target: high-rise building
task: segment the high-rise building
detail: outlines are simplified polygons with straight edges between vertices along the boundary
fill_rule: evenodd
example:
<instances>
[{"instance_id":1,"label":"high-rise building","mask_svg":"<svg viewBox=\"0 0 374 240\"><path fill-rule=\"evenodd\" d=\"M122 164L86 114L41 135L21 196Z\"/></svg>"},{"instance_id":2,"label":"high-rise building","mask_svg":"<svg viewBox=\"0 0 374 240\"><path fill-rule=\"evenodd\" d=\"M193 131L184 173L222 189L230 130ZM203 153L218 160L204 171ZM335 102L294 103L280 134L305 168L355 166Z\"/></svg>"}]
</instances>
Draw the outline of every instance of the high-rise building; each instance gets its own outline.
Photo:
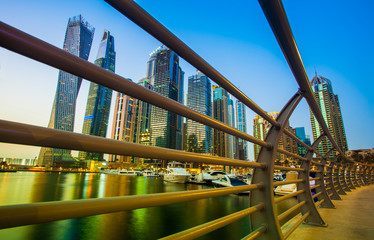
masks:
<instances>
[{"instance_id":1,"label":"high-rise building","mask_svg":"<svg viewBox=\"0 0 374 240\"><path fill-rule=\"evenodd\" d=\"M309 137L305 134L305 128L303 127L296 127L295 129L296 135L300 140L309 146L311 146L311 142ZM303 157L305 156L308 150L305 147L298 143L297 145L298 147L298 154Z\"/></svg>"},{"instance_id":2,"label":"high-rise building","mask_svg":"<svg viewBox=\"0 0 374 240\"><path fill-rule=\"evenodd\" d=\"M112 90L108 88L95 83L91 81L90 85L84 120L82 132L84 134L105 137L107 132L110 108L112 96ZM99 66L112 72L115 72L115 59L114 42L114 38L109 31L105 30L98 51L97 58L94 63ZM103 160L103 153L81 152L80 151L79 156L80 159L91 160Z\"/></svg>"},{"instance_id":3,"label":"high-rise building","mask_svg":"<svg viewBox=\"0 0 374 240\"><path fill-rule=\"evenodd\" d=\"M134 143L139 143L145 145L151 145L150 136L150 124L151 114L150 116L151 105L146 102L136 99L134 99L135 105L135 113L134 138ZM138 84L148 89L152 90L153 88L148 78L144 78L140 80L139 79ZM149 159L135 157L134 160L136 164L140 165L146 163L154 163Z\"/></svg>"},{"instance_id":4,"label":"high-rise building","mask_svg":"<svg viewBox=\"0 0 374 240\"><path fill-rule=\"evenodd\" d=\"M243 131L241 132L247 133L247 128L246 115L245 106L241 101L237 100L236 101L236 116L237 126L238 130ZM248 160L248 145L247 141L240 139L238 139L237 156L238 159L244 160Z\"/></svg>"},{"instance_id":5,"label":"high-rise building","mask_svg":"<svg viewBox=\"0 0 374 240\"><path fill-rule=\"evenodd\" d=\"M265 140L265 138L269 130L272 125L266 120L261 117L262 116L257 115L254 119L253 130L253 136L261 140ZM298 150L296 141L295 141L285 134L281 135L277 148L285 150L292 153L297 154ZM284 165L292 164L296 161L294 158L277 152L276 155L276 163ZM254 156L256 160L258 156L261 148L262 147L254 143ZM277 112L273 112L268 115L275 119L278 117L279 113ZM286 129L295 134L296 134L296 130L288 125Z\"/></svg>"},{"instance_id":6,"label":"high-rise building","mask_svg":"<svg viewBox=\"0 0 374 240\"><path fill-rule=\"evenodd\" d=\"M187 106L192 109L200 113L210 117L212 116L211 82L209 78L199 71L194 75L189 77L188 80ZM187 151L208 154L212 154L212 128L187 118L186 124L187 128L186 131Z\"/></svg>"},{"instance_id":7,"label":"high-rise building","mask_svg":"<svg viewBox=\"0 0 374 240\"><path fill-rule=\"evenodd\" d=\"M179 65L179 58L177 54L171 50L166 48L158 48L151 56L148 65L147 77L151 82L154 81L153 87L154 91L162 95L183 104L183 95L184 73ZM151 119L150 123L151 137L151 144L154 146L176 149L181 150L183 143L183 118L176 114L155 106L151 106ZM165 167L166 162L162 162L163 166Z\"/></svg>"},{"instance_id":8,"label":"high-rise building","mask_svg":"<svg viewBox=\"0 0 374 240\"><path fill-rule=\"evenodd\" d=\"M226 124L229 124L229 95L227 91L221 87L213 85L213 118L218 120ZM230 157L231 153L229 151L229 138L228 134L227 134L222 131L214 129L213 134L213 153L218 156L225 157Z\"/></svg>"},{"instance_id":9,"label":"high-rise building","mask_svg":"<svg viewBox=\"0 0 374 240\"><path fill-rule=\"evenodd\" d=\"M63 71L59 71L58 81L55 98L53 104L52 111L48 127L68 131L73 131L74 125L76 102L77 96L82 82L82 78ZM69 19L64 41L63 50L81 58L88 60L94 33L94 29L88 22L84 20L82 16L78 15ZM71 152L70 150L60 149L55 149L42 147L39 156L38 165L53 166L61 165L62 161L72 161Z\"/></svg>"},{"instance_id":10,"label":"high-rise building","mask_svg":"<svg viewBox=\"0 0 374 240\"><path fill-rule=\"evenodd\" d=\"M341 111L338 96L333 93L332 85L330 80L321 76L317 77L317 72L315 76L311 81L311 86L314 93L314 96L319 106L322 113L324 119L332 136L343 153L348 150L348 147L345 132ZM313 113L310 111L311 118L311 122L314 141L323 133L323 131L315 117ZM319 153L324 155L332 148L332 144L325 136L318 147ZM333 156L333 152L332 154L329 156Z\"/></svg>"},{"instance_id":11,"label":"high-rise building","mask_svg":"<svg viewBox=\"0 0 374 240\"><path fill-rule=\"evenodd\" d=\"M116 97L115 104L112 127L111 138L116 140L130 142L134 142L134 134L136 114L136 99L127 95L118 92ZM112 162L126 163L130 163L132 158L128 156L116 155L109 155L109 161Z\"/></svg>"}]
</instances>

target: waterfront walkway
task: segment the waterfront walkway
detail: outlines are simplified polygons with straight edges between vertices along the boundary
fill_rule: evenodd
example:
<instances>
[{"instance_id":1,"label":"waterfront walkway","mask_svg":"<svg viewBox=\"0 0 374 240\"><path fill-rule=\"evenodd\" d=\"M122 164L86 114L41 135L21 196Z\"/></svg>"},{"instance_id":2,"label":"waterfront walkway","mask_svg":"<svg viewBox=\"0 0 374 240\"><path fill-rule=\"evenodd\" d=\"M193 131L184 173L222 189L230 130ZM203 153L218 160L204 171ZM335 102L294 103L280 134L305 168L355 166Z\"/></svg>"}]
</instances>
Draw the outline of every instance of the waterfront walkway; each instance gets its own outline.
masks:
<instances>
[{"instance_id":1,"label":"waterfront walkway","mask_svg":"<svg viewBox=\"0 0 374 240\"><path fill-rule=\"evenodd\" d=\"M340 195L343 200L333 200L336 209L319 208L319 211L322 217L328 226L326 227L317 227L305 224L300 225L291 235L288 239L295 240L314 240L318 239L329 240L333 240L337 239L342 240L363 240L374 239L374 185L370 185L357 188L346 194L348 195Z\"/></svg>"}]
</instances>

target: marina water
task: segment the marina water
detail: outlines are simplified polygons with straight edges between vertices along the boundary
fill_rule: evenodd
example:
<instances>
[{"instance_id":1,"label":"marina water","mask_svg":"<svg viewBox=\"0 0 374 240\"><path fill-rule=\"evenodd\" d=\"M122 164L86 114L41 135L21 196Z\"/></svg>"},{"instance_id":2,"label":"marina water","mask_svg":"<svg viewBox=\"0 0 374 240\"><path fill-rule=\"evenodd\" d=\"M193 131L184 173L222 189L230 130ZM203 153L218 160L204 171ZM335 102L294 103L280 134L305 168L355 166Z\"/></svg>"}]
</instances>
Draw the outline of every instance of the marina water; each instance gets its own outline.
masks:
<instances>
[{"instance_id":1,"label":"marina water","mask_svg":"<svg viewBox=\"0 0 374 240\"><path fill-rule=\"evenodd\" d=\"M249 195L240 196L231 194L226 196L211 198L164 206L79 218L0 230L0 239L13 240L25 239L30 240L69 240L73 239L88 240L111 239L156 239L167 236L247 208L249 204ZM181 184L166 182L160 177L150 177L111 175L96 173L56 173L34 172L18 172L14 173L0 173L0 205L24 204L36 202L55 201L133 195L203 189L210 186L190 184ZM198 239L240 239L250 233L249 218L247 217ZM296 199L290 199L277 206L279 212L296 203Z\"/></svg>"}]
</instances>

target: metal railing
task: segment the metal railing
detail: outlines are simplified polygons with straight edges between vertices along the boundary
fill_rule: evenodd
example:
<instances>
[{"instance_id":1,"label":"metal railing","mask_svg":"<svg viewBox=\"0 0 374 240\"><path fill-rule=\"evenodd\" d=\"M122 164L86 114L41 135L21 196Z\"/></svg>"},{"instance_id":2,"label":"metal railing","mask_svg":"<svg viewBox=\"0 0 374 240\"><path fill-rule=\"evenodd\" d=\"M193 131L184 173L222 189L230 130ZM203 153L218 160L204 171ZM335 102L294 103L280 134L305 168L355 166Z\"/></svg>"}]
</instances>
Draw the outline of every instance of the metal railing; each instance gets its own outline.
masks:
<instances>
[{"instance_id":1,"label":"metal railing","mask_svg":"<svg viewBox=\"0 0 374 240\"><path fill-rule=\"evenodd\" d=\"M346 157L334 140L323 118L314 96L282 4L279 0L259 1L277 40L300 88L284 107L276 120L270 116L190 48L133 1L125 0L105 0L112 6L176 53L266 120L272 125L264 141L242 132L217 120L199 113L179 103L138 85L125 78L105 70L93 64L1 22L0 27L0 46L9 50L133 97L258 145L262 147L256 162L251 162L137 144L8 121L0 120L0 142L11 143L131 156L249 168L253 168L252 184L245 186L191 191L79 200L36 203L22 205L0 206L0 228L6 228L59 220L170 204L219 196L246 191L250 191L250 204L249 208L166 237L163 239L191 239L201 236L245 217L251 217L251 233L242 239L286 239L302 222L324 226L325 224L316 207L334 208L332 200L337 200L352 189L374 182L372 165L356 162ZM310 147L305 144L286 128L289 118L302 99L305 99L324 132ZM281 134L285 134L308 150L307 154L303 157L284 150L277 148ZM300 168L293 168L274 165L276 153L287 155L300 160ZM273 170L298 171L298 180L273 182ZM274 198L274 187L286 184L297 184L297 191L282 197ZM298 204L279 215L275 209L275 204L297 195ZM333 148L323 156L315 150L325 136L332 144ZM299 220L285 232L282 230L281 221L295 213ZM333 159L327 158L334 149L338 153ZM310 180L310 172L315 172L316 176ZM310 186L311 180L315 181L315 187ZM314 196L310 190L316 190Z\"/></svg>"}]
</instances>

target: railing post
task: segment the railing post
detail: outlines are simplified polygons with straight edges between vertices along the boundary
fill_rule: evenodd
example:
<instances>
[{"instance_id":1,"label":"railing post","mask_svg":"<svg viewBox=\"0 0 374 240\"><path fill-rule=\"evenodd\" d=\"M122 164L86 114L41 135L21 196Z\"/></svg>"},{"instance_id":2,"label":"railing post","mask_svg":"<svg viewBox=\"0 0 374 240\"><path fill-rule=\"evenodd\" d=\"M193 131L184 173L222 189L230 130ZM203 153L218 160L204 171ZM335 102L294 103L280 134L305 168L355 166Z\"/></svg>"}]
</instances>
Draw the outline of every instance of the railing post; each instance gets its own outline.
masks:
<instances>
[{"instance_id":1,"label":"railing post","mask_svg":"<svg viewBox=\"0 0 374 240\"><path fill-rule=\"evenodd\" d=\"M251 215L251 226L252 230L265 226L267 230L259 237L259 239L270 240L279 240L283 239L283 234L278 220L277 213L275 208L273 180L274 168L277 146L290 116L302 98L302 96L298 91L285 106L280 113L277 120L281 127L279 128L272 126L268 132L265 141L272 146L271 148L261 147L257 160L258 163L262 163L267 165L267 168L260 169L258 168L254 169L251 184L263 183L264 187L262 190L255 193L250 192L250 206L254 206L261 203L265 203L265 208L262 210Z\"/></svg>"},{"instance_id":2,"label":"railing post","mask_svg":"<svg viewBox=\"0 0 374 240\"><path fill-rule=\"evenodd\" d=\"M304 179L305 182L297 183L297 189L303 189L304 193L299 195L297 199L299 203L305 200L306 204L301 207L301 211L303 215L309 212L310 214L304 221L304 223L313 225L322 226L327 226L320 215L318 211L314 202L314 199L311 193L309 176L310 178L310 167L314 152L318 146L321 141L326 135L322 134L315 140L311 147L314 151L308 151L304 157L308 160L301 163L301 168L305 169L305 172L299 172L299 179ZM323 182L323 177L319 176L319 179L314 181L317 185Z\"/></svg>"},{"instance_id":3,"label":"railing post","mask_svg":"<svg viewBox=\"0 0 374 240\"><path fill-rule=\"evenodd\" d=\"M349 186L348 185L347 170L347 166L344 162L344 164L341 164L341 168L340 168L342 184L344 189L344 191L349 192L351 192L351 190Z\"/></svg>"},{"instance_id":4,"label":"railing post","mask_svg":"<svg viewBox=\"0 0 374 240\"><path fill-rule=\"evenodd\" d=\"M325 166L329 168L331 172L327 173L329 182L329 185L331 189L327 192L331 192L332 194L330 198L333 200L341 200L341 198L337 192L333 181L334 169L334 163L339 156L339 154L332 159L330 160L330 164L328 167L325 159ZM327 185L326 183L325 186Z\"/></svg>"},{"instance_id":5,"label":"railing post","mask_svg":"<svg viewBox=\"0 0 374 240\"><path fill-rule=\"evenodd\" d=\"M353 185L352 176L352 164L346 163L346 170L347 168L346 175L347 173L346 177L347 176L348 187L351 189L355 189L355 186Z\"/></svg>"},{"instance_id":6,"label":"railing post","mask_svg":"<svg viewBox=\"0 0 374 240\"><path fill-rule=\"evenodd\" d=\"M360 182L363 186L367 185L365 177L366 173L367 166L361 165L360 168L361 172L360 170Z\"/></svg>"},{"instance_id":7,"label":"railing post","mask_svg":"<svg viewBox=\"0 0 374 240\"><path fill-rule=\"evenodd\" d=\"M327 193L325 185L324 172L326 163L326 159L330 154L333 150L333 148L332 148L322 157L320 162L321 164L322 165L318 165L318 171L316 174L319 178L319 180L317 180L316 185L318 185L320 186L316 188L316 193L321 192L323 193L321 194L317 197L319 201L320 201L324 200L320 206L324 208L335 208L335 207Z\"/></svg>"},{"instance_id":8,"label":"railing post","mask_svg":"<svg viewBox=\"0 0 374 240\"><path fill-rule=\"evenodd\" d=\"M334 171L335 169L334 175L335 179L334 184L335 182L337 183L336 187L337 185L338 194L342 195L346 195L346 193L344 189L343 188L342 183L341 168L341 164L339 163L337 163L337 159L331 164L334 164Z\"/></svg>"},{"instance_id":9,"label":"railing post","mask_svg":"<svg viewBox=\"0 0 374 240\"><path fill-rule=\"evenodd\" d=\"M353 174L354 181L352 182L356 185L353 186L358 187L362 186L361 185L359 181L360 175L359 169L359 165L357 164L356 166L355 162L352 166Z\"/></svg>"}]
</instances>

